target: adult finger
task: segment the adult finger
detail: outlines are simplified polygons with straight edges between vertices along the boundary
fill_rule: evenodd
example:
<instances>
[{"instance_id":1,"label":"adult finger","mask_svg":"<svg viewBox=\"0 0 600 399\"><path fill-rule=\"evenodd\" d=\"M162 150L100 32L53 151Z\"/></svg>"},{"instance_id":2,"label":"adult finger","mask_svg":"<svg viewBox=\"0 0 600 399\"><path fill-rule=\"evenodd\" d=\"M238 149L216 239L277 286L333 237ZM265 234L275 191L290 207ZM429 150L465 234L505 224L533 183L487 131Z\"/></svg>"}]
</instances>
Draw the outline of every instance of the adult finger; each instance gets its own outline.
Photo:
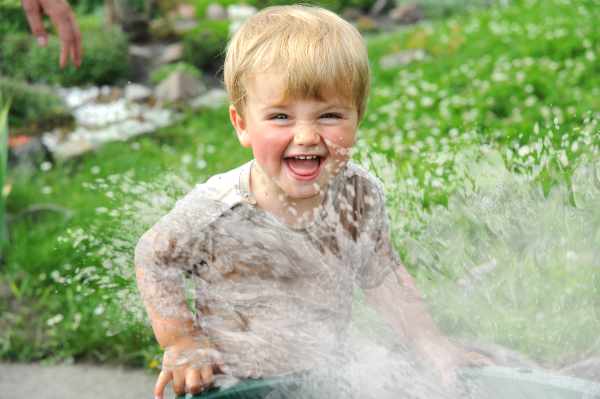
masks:
<instances>
[{"instance_id":1,"label":"adult finger","mask_svg":"<svg viewBox=\"0 0 600 399\"><path fill-rule=\"evenodd\" d=\"M162 370L158 377L157 381L154 388L154 394L155 398L162 399L163 397L164 390L167 384L172 380L173 376L172 372L170 371Z\"/></svg>"},{"instance_id":2,"label":"adult finger","mask_svg":"<svg viewBox=\"0 0 600 399\"><path fill-rule=\"evenodd\" d=\"M75 66L79 67L81 63L82 46L81 45L81 33L74 15L72 11L69 10L65 17L64 25L65 27L65 31L59 33L65 54L64 64L60 64L63 66L67 63L69 57Z\"/></svg>"},{"instance_id":3,"label":"adult finger","mask_svg":"<svg viewBox=\"0 0 600 399\"><path fill-rule=\"evenodd\" d=\"M76 44L76 40L75 35L73 28L73 19L70 15L70 11L62 14L56 15L52 15L51 19L52 19L57 29L61 44L60 64L62 68L66 65L68 58Z\"/></svg>"},{"instance_id":4,"label":"adult finger","mask_svg":"<svg viewBox=\"0 0 600 399\"><path fill-rule=\"evenodd\" d=\"M65 66L68 60L69 56L73 54L73 49L77 44L76 34L79 30L73 13L69 5L63 0L56 0L52 1L46 0L40 0L40 6L49 17L56 28L61 44L60 63L61 69Z\"/></svg>"},{"instance_id":5,"label":"adult finger","mask_svg":"<svg viewBox=\"0 0 600 399\"><path fill-rule=\"evenodd\" d=\"M205 387L206 381L205 383L203 372L202 374L200 370L192 368L188 368L186 372L185 381L185 387L187 392L192 394L196 394L202 392Z\"/></svg>"},{"instance_id":6,"label":"adult finger","mask_svg":"<svg viewBox=\"0 0 600 399\"><path fill-rule=\"evenodd\" d=\"M82 46L81 33L77 23L74 16L72 14L72 23L75 41L72 50L72 60L78 68L81 64L82 54L83 53Z\"/></svg>"},{"instance_id":7,"label":"adult finger","mask_svg":"<svg viewBox=\"0 0 600 399\"><path fill-rule=\"evenodd\" d=\"M39 45L47 45L47 34L43 26L42 20L41 7L37 0L22 0L22 6L25 12L27 20L33 35L37 37Z\"/></svg>"}]
</instances>

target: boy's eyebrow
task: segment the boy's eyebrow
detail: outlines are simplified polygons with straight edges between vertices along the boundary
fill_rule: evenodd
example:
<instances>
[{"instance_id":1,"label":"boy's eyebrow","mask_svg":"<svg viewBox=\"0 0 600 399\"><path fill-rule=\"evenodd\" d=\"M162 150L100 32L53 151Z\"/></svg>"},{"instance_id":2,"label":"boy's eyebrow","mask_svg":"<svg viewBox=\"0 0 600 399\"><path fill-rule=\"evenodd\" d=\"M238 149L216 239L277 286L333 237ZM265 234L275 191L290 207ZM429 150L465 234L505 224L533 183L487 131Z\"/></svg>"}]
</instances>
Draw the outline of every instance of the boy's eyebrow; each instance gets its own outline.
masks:
<instances>
[{"instance_id":1,"label":"boy's eyebrow","mask_svg":"<svg viewBox=\"0 0 600 399\"><path fill-rule=\"evenodd\" d=\"M285 110L289 105L289 103L283 102L281 103L267 104L259 108L259 111L264 112L278 110ZM334 109L340 109L345 111L349 111L354 110L352 106L340 103L336 103L335 104L325 105L323 109L319 109L319 112L325 112Z\"/></svg>"}]
</instances>

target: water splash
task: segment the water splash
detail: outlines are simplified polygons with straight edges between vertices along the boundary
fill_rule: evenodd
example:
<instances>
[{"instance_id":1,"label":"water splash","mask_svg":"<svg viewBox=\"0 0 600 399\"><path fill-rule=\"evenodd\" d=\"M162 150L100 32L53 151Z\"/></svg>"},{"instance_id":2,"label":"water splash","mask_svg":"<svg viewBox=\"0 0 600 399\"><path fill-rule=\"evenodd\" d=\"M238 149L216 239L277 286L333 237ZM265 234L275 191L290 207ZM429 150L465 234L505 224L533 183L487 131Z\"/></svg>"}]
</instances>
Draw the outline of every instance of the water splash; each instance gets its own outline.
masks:
<instances>
[{"instance_id":1,"label":"water splash","mask_svg":"<svg viewBox=\"0 0 600 399\"><path fill-rule=\"evenodd\" d=\"M388 192L388 208L394 240L408 266L414 270L435 318L453 337L509 348L523 353L528 360L555 369L600 351L600 343L594 333L600 329L599 309L600 285L598 270L600 227L600 211L596 205L600 200L600 161L584 158L573 173L570 183L559 184L546 194L533 175L511 172L497 151L466 148L453 156L454 179L447 206L423 207L424 189L414 175L399 179L400 171L381 154L371 153L367 156L360 152L354 156L382 179ZM102 269L74 265L70 283L82 285L82 291L98 287L114 298L111 306L122 307L120 319L111 320L107 330L114 334L131 322L147 321L133 278L132 251L139 236L174 205L176 199L192 187L183 180L168 175L150 183L137 183L131 175L118 175L95 181L89 187L114 198L128 198L122 206L96 211L111 221L109 230L105 225L69 231L63 239L90 255L103 258ZM348 397L411 397L420 398L449 397L432 376L420 367L406 347L357 294L349 293L354 305L345 348L335 356L336 368L324 367L321 376L308 383L301 397L327 397L327 388L346 393ZM275 233L257 234L256 230L244 230L238 219L229 226L247 239L239 243L249 258L257 255L252 248L270 241L276 244L286 232L274 228ZM282 263L292 267L284 273L299 273L299 259L310 257L325 259L323 265L339 263L341 258L335 254L312 253L309 247L293 247L281 253ZM188 279L186 291L190 302L198 299L198 287L203 281ZM321 278L343 294L349 294L325 269ZM322 347L319 354L330 353L331 348ZM299 303L297 297L280 303ZM352 263L352 257L342 257L343 262ZM223 289L219 294L226 297L228 290ZM231 231L220 231L226 237ZM347 323L347 315L340 318Z\"/></svg>"}]
</instances>

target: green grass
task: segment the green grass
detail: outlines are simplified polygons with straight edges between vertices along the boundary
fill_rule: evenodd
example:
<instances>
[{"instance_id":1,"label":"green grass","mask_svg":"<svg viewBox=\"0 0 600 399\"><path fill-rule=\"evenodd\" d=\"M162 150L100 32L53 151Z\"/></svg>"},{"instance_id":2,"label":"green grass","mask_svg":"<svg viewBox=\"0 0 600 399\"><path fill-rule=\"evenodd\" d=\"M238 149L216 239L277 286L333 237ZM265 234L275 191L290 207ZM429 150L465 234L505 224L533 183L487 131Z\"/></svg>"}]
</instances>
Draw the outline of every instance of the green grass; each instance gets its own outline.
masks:
<instances>
[{"instance_id":1,"label":"green grass","mask_svg":"<svg viewBox=\"0 0 600 399\"><path fill-rule=\"evenodd\" d=\"M600 108L600 31L595 27L600 11L592 2L540 1L515 1L511 7L484 10L392 34L370 37L368 41L373 68L373 91L366 120L362 124L355 158L377 173L386 185L395 245L429 297L436 319L453 335L489 339L523 351L548 364L573 357L594 344L591 332L600 330L599 318L590 316L600 291L593 267L581 254L595 254L591 243L582 239L598 233L598 212L577 204L572 182L578 164L597 155L600 144L597 113ZM250 154L239 146L224 109L188 115L176 125L127 143L113 143L79 159L57 164L48 171L11 171L12 191L7 201L11 239L0 279L0 323L0 358L24 360L49 359L89 359L138 365L152 363L158 354L136 293L132 275L132 249L141 232L156 220L189 186L250 159ZM467 271L493 258L501 265L475 292L489 296L461 296L457 283ZM420 47L429 55L424 61L392 70L380 70L378 60L385 54ZM501 193L505 182L512 182L504 213L476 212L470 209ZM536 229L555 227L540 238L555 239L565 232L566 244L548 248L545 257L535 257ZM558 322L548 321L554 313L537 303L552 294L548 307L565 300ZM480 173L492 153L497 161L488 175ZM539 313L547 321L532 329L528 323ZM580 215L573 222L560 224L563 213ZM513 228L514 217L522 213L521 230ZM564 194L553 196L551 187L560 187ZM577 255L568 262L564 256L568 250ZM35 205L56 204L63 210ZM523 296L506 297L506 292L517 292ZM521 246L520 233L530 238ZM584 265L574 272L572 263Z\"/></svg>"},{"instance_id":2,"label":"green grass","mask_svg":"<svg viewBox=\"0 0 600 399\"><path fill-rule=\"evenodd\" d=\"M0 257L2 254L5 241L5 209L4 186L7 174L8 139L8 114L10 106L10 102L5 103L4 98L0 95Z\"/></svg>"}]
</instances>

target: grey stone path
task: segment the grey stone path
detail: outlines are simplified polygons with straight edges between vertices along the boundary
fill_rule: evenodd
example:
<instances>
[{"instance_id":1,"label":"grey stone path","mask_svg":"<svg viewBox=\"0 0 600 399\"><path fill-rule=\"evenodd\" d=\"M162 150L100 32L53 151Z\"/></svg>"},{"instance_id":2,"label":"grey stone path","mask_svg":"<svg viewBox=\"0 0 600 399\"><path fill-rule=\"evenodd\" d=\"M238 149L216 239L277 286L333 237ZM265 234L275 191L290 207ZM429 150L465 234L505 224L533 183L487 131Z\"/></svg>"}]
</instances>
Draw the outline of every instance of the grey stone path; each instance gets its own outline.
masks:
<instances>
[{"instance_id":1,"label":"grey stone path","mask_svg":"<svg viewBox=\"0 0 600 399\"><path fill-rule=\"evenodd\" d=\"M135 369L112 368L88 365L68 365L46 366L35 364L14 364L0 363L0 398L5 399L144 399L154 398L152 392L156 377L143 370Z\"/></svg>"}]
</instances>

